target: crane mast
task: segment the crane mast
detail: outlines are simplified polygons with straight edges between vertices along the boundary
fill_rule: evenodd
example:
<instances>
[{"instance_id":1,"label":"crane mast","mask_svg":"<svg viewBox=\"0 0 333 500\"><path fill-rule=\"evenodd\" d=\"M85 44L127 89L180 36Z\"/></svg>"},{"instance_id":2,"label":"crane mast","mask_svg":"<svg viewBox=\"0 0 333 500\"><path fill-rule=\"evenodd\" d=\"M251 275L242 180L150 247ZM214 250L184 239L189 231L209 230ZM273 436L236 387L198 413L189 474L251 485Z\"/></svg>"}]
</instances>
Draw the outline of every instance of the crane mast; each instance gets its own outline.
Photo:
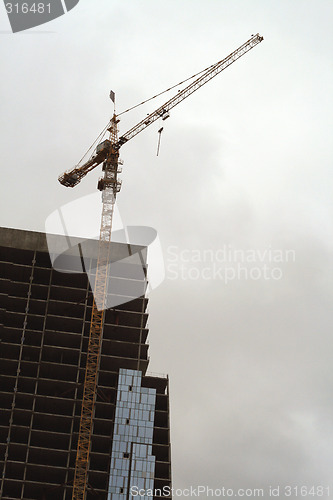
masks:
<instances>
[{"instance_id":1,"label":"crane mast","mask_svg":"<svg viewBox=\"0 0 333 500\"><path fill-rule=\"evenodd\" d=\"M104 322L104 313L107 295L108 271L108 266L110 259L110 246L113 214L117 194L121 185L117 178L119 171L119 149L127 142L160 118L165 119L169 116L169 111L237 60L262 41L263 37L257 33L228 56L202 72L198 78L138 123L119 138L117 129L118 121L116 114L111 118L108 130L110 134L109 139L98 145L94 156L84 164L62 174L58 179L61 184L68 187L75 187L85 175L103 162L104 177L99 180L98 187L102 192L102 199L103 203L94 292L87 357L77 452L76 458L72 500L85 500L86 496L87 480L91 439L99 363Z\"/></svg>"},{"instance_id":2,"label":"crane mast","mask_svg":"<svg viewBox=\"0 0 333 500\"><path fill-rule=\"evenodd\" d=\"M96 396L96 390L102 335L103 331L105 306L107 294L108 266L110 258L110 246L113 214L117 193L120 189L120 183L117 179L119 152L111 147L103 165L104 171L102 198L102 211L100 233L94 292L86 366L79 432L72 500L84 500L86 488L89 462L90 445ZM114 114L110 126L110 144L115 144L118 138L116 117Z\"/></svg>"}]
</instances>

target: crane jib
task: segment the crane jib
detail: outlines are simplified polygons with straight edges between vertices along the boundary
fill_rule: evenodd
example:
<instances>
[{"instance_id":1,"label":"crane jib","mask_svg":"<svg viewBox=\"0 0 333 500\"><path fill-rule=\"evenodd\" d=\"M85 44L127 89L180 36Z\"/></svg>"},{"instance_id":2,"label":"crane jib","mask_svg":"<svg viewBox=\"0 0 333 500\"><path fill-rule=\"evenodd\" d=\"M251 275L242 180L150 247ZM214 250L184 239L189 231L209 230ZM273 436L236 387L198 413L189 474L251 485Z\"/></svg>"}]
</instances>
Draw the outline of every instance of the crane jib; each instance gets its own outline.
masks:
<instances>
[{"instance_id":1,"label":"crane jib","mask_svg":"<svg viewBox=\"0 0 333 500\"><path fill-rule=\"evenodd\" d=\"M262 41L263 41L263 37L258 34L252 36L250 39L229 55L227 57L211 66L198 78L184 89L179 92L156 110L133 127L120 137L114 148L118 149L125 143L158 119L169 113L169 111L202 86L217 75L250 50Z\"/></svg>"}]
</instances>

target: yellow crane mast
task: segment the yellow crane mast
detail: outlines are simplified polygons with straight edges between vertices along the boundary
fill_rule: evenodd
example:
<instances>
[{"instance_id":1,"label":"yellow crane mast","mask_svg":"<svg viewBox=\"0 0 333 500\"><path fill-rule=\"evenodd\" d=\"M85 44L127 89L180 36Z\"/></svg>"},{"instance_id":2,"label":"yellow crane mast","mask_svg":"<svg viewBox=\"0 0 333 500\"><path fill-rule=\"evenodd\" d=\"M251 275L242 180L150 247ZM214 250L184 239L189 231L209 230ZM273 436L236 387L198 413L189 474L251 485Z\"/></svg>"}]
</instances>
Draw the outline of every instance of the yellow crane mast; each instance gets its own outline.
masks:
<instances>
[{"instance_id":1,"label":"yellow crane mast","mask_svg":"<svg viewBox=\"0 0 333 500\"><path fill-rule=\"evenodd\" d=\"M116 199L116 194L120 189L120 183L117 179L119 151L110 146L104 164L104 177L99 184L103 186L102 199L103 204L101 222L99 244L92 310L89 341L88 347L81 414L75 472L72 499L85 499L85 494L89 461L90 443L96 394L96 387L104 319L105 304L107 291L107 281L108 275L107 270L109 259L113 212ZM115 115L110 122L110 143L114 145L117 141L117 121Z\"/></svg>"},{"instance_id":2,"label":"yellow crane mast","mask_svg":"<svg viewBox=\"0 0 333 500\"><path fill-rule=\"evenodd\" d=\"M165 119L169 117L169 111L186 98L237 60L262 41L263 37L257 33L224 59L204 70L199 77L157 109L142 120L124 134L118 139L118 119L115 113L110 121L108 129L110 133L110 138L98 145L94 156L84 164L62 174L58 179L60 183L67 187L75 187L87 173L103 162L104 177L98 181L98 189L102 191L102 199L103 203L94 292L86 366L81 413L78 444L75 467L72 500L85 500L94 409L95 404L97 379L104 322L104 312L106 303L108 272L108 266L110 259L110 247L113 213L117 194L122 184L116 179L119 172L119 149L129 140L160 118Z\"/></svg>"}]
</instances>

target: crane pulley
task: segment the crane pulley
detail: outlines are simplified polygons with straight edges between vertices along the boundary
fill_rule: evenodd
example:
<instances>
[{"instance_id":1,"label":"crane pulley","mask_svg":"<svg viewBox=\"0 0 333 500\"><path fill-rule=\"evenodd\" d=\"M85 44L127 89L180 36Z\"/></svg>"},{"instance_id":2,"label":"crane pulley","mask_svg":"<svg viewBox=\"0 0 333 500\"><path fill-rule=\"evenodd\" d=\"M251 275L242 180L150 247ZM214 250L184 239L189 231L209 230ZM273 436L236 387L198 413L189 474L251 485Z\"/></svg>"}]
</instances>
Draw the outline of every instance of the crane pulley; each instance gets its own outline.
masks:
<instances>
[{"instance_id":1,"label":"crane pulley","mask_svg":"<svg viewBox=\"0 0 333 500\"><path fill-rule=\"evenodd\" d=\"M108 276L108 265L110 258L110 247L113 213L117 194L120 189L121 184L117 177L120 170L119 150L127 142L160 118L164 120L169 117L169 111L205 84L262 41L263 37L256 34L225 58L203 71L198 78L130 129L118 139L118 119L115 113L111 119L108 128L110 134L109 138L97 146L94 156L84 164L62 174L58 179L60 183L67 187L75 187L87 173L103 163L104 177L99 180L98 187L102 192L102 202L103 202L95 282L87 356L77 452L75 466L72 500L85 500L86 493L94 409L96 397L97 378L99 363L104 320L104 313L106 301Z\"/></svg>"}]
</instances>

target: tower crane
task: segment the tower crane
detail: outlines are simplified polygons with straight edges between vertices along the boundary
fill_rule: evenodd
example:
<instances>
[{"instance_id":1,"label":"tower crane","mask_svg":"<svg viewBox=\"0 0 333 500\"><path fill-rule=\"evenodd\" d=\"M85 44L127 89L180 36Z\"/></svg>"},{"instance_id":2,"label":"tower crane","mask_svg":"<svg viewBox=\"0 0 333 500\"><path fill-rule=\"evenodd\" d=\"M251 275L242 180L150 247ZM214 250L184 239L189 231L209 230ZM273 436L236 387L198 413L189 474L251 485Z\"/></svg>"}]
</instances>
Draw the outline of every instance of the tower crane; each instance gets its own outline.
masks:
<instances>
[{"instance_id":1,"label":"tower crane","mask_svg":"<svg viewBox=\"0 0 333 500\"><path fill-rule=\"evenodd\" d=\"M95 283L85 375L77 451L74 476L72 500L85 500L94 408L96 396L96 388L104 320L104 313L106 302L108 271L108 265L110 258L110 247L113 213L117 194L120 190L121 184L117 177L120 171L119 150L127 142L160 118L164 120L169 117L169 111L261 42L264 38L257 33L224 59L219 61L203 71L199 77L178 93L118 138L118 126L119 120L115 112L108 125L109 138L98 145L92 158L82 165L62 174L58 179L61 184L67 187L75 187L85 175L103 162L104 177L98 181L98 189L102 191L102 211Z\"/></svg>"}]
</instances>

